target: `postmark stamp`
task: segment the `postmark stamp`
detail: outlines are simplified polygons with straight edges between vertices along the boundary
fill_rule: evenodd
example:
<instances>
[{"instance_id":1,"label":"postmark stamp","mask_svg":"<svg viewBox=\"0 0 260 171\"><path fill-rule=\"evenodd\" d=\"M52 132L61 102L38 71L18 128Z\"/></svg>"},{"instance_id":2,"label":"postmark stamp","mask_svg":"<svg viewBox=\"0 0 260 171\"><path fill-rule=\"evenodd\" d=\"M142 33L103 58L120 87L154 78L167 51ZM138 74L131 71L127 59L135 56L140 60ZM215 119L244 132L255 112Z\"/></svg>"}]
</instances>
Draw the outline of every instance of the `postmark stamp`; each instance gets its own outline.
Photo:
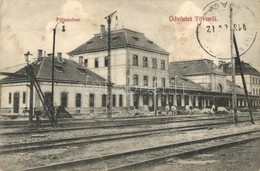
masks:
<instances>
[{"instance_id":1,"label":"postmark stamp","mask_svg":"<svg viewBox=\"0 0 260 171\"><path fill-rule=\"evenodd\" d=\"M208 54L213 57L221 59L230 59L230 55L231 47L229 46L230 42L230 26L233 30L235 32L238 44L239 50L241 56L247 52L251 47L254 43L257 33L255 23L255 15L253 11L243 3L234 2L230 1L223 1L215 0L217 1L210 2L203 10L205 17L212 17L214 16L218 18L218 21L201 21L197 26L196 33L197 39L200 45L204 50ZM223 46L225 44L228 46Z\"/></svg>"}]
</instances>

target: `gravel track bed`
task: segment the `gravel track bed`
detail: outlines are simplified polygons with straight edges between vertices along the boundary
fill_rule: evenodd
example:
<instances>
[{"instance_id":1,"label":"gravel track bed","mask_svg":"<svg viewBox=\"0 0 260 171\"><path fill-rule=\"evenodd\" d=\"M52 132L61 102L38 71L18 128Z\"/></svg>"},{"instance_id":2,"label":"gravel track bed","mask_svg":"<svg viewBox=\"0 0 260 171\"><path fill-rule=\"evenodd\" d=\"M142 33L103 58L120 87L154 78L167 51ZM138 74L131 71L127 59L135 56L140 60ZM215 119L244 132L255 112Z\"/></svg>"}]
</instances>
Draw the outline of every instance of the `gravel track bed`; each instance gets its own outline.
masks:
<instances>
[{"instance_id":1,"label":"gravel track bed","mask_svg":"<svg viewBox=\"0 0 260 171\"><path fill-rule=\"evenodd\" d=\"M149 130L163 128L173 128L175 127L199 125L209 123L220 123L223 121L217 121L212 120L208 121L202 121L204 122L198 121L186 122L172 123L157 125L143 125L132 127L113 128L105 129L88 129L77 131L79 130L74 130L68 131L70 130L60 132L56 132L40 133L42 134L35 133L28 135L29 134L23 135L3 135L1 136L0 145L13 144L23 143L27 143L41 141L55 140L67 138L72 138L88 136L100 135L113 134L126 132L130 132L144 130Z\"/></svg>"},{"instance_id":2,"label":"gravel track bed","mask_svg":"<svg viewBox=\"0 0 260 171\"><path fill-rule=\"evenodd\" d=\"M214 129L193 131L185 132L171 132L153 135L137 138L105 142L100 143L83 145L79 146L70 146L57 149L42 150L35 152L25 152L12 154L8 154L0 157L1 164L4 171L13 170L20 170L25 168L46 165L53 163L56 163L94 157L110 154L139 149L143 148L152 147L169 144L200 139L203 137L211 137L219 135L234 133L251 130L260 129L260 125L258 123L255 125L251 125L247 123L240 123L242 124L234 125L222 126ZM15 165L12 164L15 163Z\"/></svg>"}]
</instances>

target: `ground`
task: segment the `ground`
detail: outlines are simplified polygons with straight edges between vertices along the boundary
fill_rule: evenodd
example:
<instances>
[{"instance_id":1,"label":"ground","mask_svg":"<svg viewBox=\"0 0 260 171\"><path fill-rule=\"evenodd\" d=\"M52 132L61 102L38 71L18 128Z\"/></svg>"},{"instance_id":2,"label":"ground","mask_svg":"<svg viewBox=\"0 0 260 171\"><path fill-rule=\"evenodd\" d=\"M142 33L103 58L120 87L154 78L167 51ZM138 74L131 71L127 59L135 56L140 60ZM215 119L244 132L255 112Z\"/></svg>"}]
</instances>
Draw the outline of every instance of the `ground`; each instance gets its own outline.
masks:
<instances>
[{"instance_id":1,"label":"ground","mask_svg":"<svg viewBox=\"0 0 260 171\"><path fill-rule=\"evenodd\" d=\"M242 144L213 152L209 152L183 158L175 159L177 158L170 159L158 165L154 166L154 165L139 169L146 171L150 170L157 171L215 171L260 171L260 140L252 142Z\"/></svg>"}]
</instances>

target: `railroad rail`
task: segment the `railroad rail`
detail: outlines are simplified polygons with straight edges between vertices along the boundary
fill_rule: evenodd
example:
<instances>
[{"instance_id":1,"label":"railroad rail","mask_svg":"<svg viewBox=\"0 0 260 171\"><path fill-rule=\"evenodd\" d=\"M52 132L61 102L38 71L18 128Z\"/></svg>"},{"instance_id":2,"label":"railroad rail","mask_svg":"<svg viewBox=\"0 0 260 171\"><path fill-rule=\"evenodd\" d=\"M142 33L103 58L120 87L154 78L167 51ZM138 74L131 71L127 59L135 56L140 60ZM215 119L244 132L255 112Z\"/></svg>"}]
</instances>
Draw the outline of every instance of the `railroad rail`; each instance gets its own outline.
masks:
<instances>
[{"instance_id":1,"label":"railroad rail","mask_svg":"<svg viewBox=\"0 0 260 171\"><path fill-rule=\"evenodd\" d=\"M134 122L148 123L151 122L160 122L162 123L167 122L165 123L172 122L183 122L187 121L206 120L213 120L211 119L218 120L232 118L231 116L201 115L178 115L174 116L152 116L141 118L131 118L133 117L127 118L114 118L107 120L109 119L70 119L61 119L59 122L59 127L63 127L75 124L80 125L90 125L116 123L120 123L127 122L125 123ZM0 129L3 128L20 128L25 127L28 125L28 121L21 120L23 121L0 121ZM50 125L48 120L42 120L41 126L45 127ZM239 116L239 118L248 118L248 116L242 115L243 116Z\"/></svg>"},{"instance_id":2,"label":"railroad rail","mask_svg":"<svg viewBox=\"0 0 260 171\"><path fill-rule=\"evenodd\" d=\"M21 143L6 145L0 145L0 155L8 154L9 153L29 151L36 150L50 149L57 148L64 146L81 145L93 143L112 141L123 139L142 137L157 134L169 132L192 131L204 129L209 129L219 125L224 125L231 124L228 122L223 122L221 123L217 123L203 124L186 126L170 127L165 128L149 129L138 131L131 131L119 133L88 136L69 138L60 139L54 140L39 141L27 143Z\"/></svg>"},{"instance_id":3,"label":"railroad rail","mask_svg":"<svg viewBox=\"0 0 260 171\"><path fill-rule=\"evenodd\" d=\"M87 126L79 126L81 124L75 123L73 123L77 125L77 127L70 127L68 124L67 127L54 128L48 129L49 128L41 129L35 129L23 130L19 130L8 132L4 132L0 133L0 135L21 135L39 133L37 134L51 132L69 131L78 130L97 129L115 128L120 127L128 127L146 125L166 124L182 122L191 122L208 121L212 121L216 120L220 121L223 120L228 123L233 123L232 118L202 118L202 119L182 120L165 120L161 121L156 120L146 121L138 121L140 122L133 120L135 121L121 122L118 121L114 122L109 122L109 124L105 124L99 123L91 124ZM249 118L247 117L242 117L239 122L249 122L249 120L243 118ZM254 118L257 120L258 120L258 118ZM84 123L84 125L88 124L86 123Z\"/></svg>"},{"instance_id":4,"label":"railroad rail","mask_svg":"<svg viewBox=\"0 0 260 171\"><path fill-rule=\"evenodd\" d=\"M245 131L244 132L228 134L195 140L169 144L160 146L153 147L134 150L111 154L95 157L66 162L58 163L37 167L30 168L23 170L30 171L36 171L59 170L107 170L111 171L124 170L138 170L138 167L142 166L146 164L158 162L163 160L175 157L179 157L185 155L190 155L200 153L211 150L213 150L251 141L260 139L260 130Z\"/></svg>"}]
</instances>

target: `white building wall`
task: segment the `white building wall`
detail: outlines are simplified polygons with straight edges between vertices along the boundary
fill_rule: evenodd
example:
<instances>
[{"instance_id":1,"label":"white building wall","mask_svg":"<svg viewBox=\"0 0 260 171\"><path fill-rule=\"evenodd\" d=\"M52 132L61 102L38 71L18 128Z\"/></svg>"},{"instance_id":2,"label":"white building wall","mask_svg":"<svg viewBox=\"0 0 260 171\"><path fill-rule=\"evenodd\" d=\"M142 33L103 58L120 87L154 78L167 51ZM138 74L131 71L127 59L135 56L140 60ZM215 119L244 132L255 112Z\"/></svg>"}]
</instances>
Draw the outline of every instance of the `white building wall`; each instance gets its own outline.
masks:
<instances>
[{"instance_id":1,"label":"white building wall","mask_svg":"<svg viewBox=\"0 0 260 171\"><path fill-rule=\"evenodd\" d=\"M96 111L94 112L100 112L107 107L102 107L102 94L107 94L107 87L105 86L74 84L56 83L54 91L54 100L55 106L61 105L61 93L64 92L68 93L68 101L66 109L73 114L77 110L81 109L81 113L89 113L89 95L94 93L95 97L95 105L94 107ZM22 113L25 107L29 107L29 98L30 92L28 87L27 89L26 83L18 83L14 84L3 84L1 94L2 92L1 99L2 104L1 109L3 112L13 113L13 97L14 93L20 93L19 100L19 113ZM124 93L125 91L124 87L117 87L112 90L112 94L116 94L116 107L119 107L119 95L122 94L123 96L123 107L126 107L126 102ZM43 93L51 92L51 83L40 83L41 88ZM42 105L34 88L34 108L38 108ZM81 92L81 108L76 107L76 94ZM26 92L26 103L23 103L23 92ZM9 93L13 94L12 95L11 103L9 103Z\"/></svg>"},{"instance_id":2,"label":"white building wall","mask_svg":"<svg viewBox=\"0 0 260 171\"><path fill-rule=\"evenodd\" d=\"M211 88L211 80L210 75L196 75L192 76L187 76L187 78L198 84L199 84L203 87L209 89Z\"/></svg>"},{"instance_id":3,"label":"white building wall","mask_svg":"<svg viewBox=\"0 0 260 171\"><path fill-rule=\"evenodd\" d=\"M1 107L3 111L4 112L13 113L14 99L14 93L19 93L19 111L22 112L22 110L27 106L28 108L29 104L29 89L26 85L26 83L19 83L15 84L4 84L2 85L1 96ZM23 102L23 92L27 93L26 94L26 99L24 104ZM9 93L11 93L11 103L9 103Z\"/></svg>"},{"instance_id":4,"label":"white building wall","mask_svg":"<svg viewBox=\"0 0 260 171\"><path fill-rule=\"evenodd\" d=\"M122 48L123 49L112 49L111 52L111 81L117 84L121 85L125 85L126 83L126 55L127 57L126 49ZM108 70L106 65L105 67L105 58L107 55L107 51L98 51L100 52L96 52L78 55L73 56L71 59L78 63L79 61L79 57L83 56L83 66L84 64L84 60L86 59L88 60L88 64L87 68L106 79L107 79L107 74ZM96 57L98 60L98 67L95 67L95 61Z\"/></svg>"},{"instance_id":5,"label":"white building wall","mask_svg":"<svg viewBox=\"0 0 260 171\"><path fill-rule=\"evenodd\" d=\"M142 88L153 87L153 77L157 77L157 87L161 87L161 79L164 78L165 78L166 87L170 86L169 85L168 78L169 80L168 67L169 64L168 59L168 55L164 55L152 52L150 52L142 50L134 49L130 49L129 51L130 65L130 85L133 85L133 77L134 75L138 75L139 82L139 86L138 87ZM138 57L138 66L133 66L133 55L137 55ZM157 59L157 69L153 69L152 66L152 59L155 58ZM148 67L143 67L143 57L147 57L148 59ZM148 76L148 86L143 86L143 80L144 76ZM161 67L161 60L164 60L165 62L165 70L162 70Z\"/></svg>"},{"instance_id":6,"label":"white building wall","mask_svg":"<svg viewBox=\"0 0 260 171\"><path fill-rule=\"evenodd\" d=\"M247 88L248 92L252 94L253 95L260 95L260 77L251 75L244 75ZM243 88L243 85L242 80L240 75L236 75L235 78L236 84ZM227 79L232 80L232 77L230 76L228 76Z\"/></svg>"}]
</instances>

